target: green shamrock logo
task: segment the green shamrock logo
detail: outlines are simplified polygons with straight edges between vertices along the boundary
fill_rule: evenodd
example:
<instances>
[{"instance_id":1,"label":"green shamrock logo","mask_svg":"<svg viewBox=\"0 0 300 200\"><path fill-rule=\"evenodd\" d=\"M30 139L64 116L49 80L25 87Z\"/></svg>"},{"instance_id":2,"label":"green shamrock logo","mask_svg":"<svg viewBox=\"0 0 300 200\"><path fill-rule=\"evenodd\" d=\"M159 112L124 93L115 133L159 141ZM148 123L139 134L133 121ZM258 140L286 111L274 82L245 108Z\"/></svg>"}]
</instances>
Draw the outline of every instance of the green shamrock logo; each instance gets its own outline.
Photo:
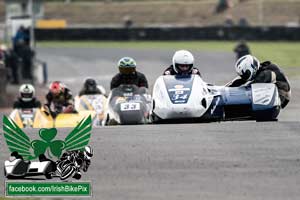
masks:
<instances>
[{"instance_id":1,"label":"green shamrock logo","mask_svg":"<svg viewBox=\"0 0 300 200\"><path fill-rule=\"evenodd\" d=\"M49 147L50 149L50 151L54 156L59 157L61 154L65 146L65 142L60 140L51 141L55 138L55 137L57 134L57 130L54 128L47 129L43 128L45 129L40 129L39 134L39 135L42 140L33 140L31 143L31 147L33 148L35 156L37 157L41 154L44 154ZM48 156L51 157L49 154L49 150L48 152Z\"/></svg>"},{"instance_id":2,"label":"green shamrock logo","mask_svg":"<svg viewBox=\"0 0 300 200\"><path fill-rule=\"evenodd\" d=\"M67 151L78 150L82 150L89 142L91 136L92 124L92 120L91 116L82 119L65 138L64 140L54 140L57 134L57 130L55 128L45 129L39 129L39 135L42 140L37 140L31 141L29 137L23 131L13 120L8 117L4 116L3 119L3 126L4 136L8 147L11 153L17 151L24 159L28 160L32 160L37 158L41 154L45 154L46 150L49 157L54 156L58 158L61 156L63 150Z\"/></svg>"}]
</instances>

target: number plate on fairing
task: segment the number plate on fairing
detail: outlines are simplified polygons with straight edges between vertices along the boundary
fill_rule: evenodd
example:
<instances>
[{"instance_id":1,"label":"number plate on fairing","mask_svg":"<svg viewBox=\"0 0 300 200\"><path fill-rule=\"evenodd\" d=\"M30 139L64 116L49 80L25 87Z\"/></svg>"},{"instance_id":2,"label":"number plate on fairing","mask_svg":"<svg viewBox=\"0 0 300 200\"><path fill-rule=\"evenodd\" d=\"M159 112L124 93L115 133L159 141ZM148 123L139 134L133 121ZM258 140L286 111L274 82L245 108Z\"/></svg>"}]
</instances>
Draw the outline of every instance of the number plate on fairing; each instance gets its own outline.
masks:
<instances>
[{"instance_id":1,"label":"number plate on fairing","mask_svg":"<svg viewBox=\"0 0 300 200\"><path fill-rule=\"evenodd\" d=\"M136 110L140 110L140 104L138 103L122 103L120 106L121 111L129 111Z\"/></svg>"},{"instance_id":2,"label":"number plate on fairing","mask_svg":"<svg viewBox=\"0 0 300 200\"><path fill-rule=\"evenodd\" d=\"M187 103L190 96L193 84L193 77L191 76L186 76L184 77L176 77L172 80L170 80L167 82L165 82L168 94L170 99L173 104L185 104Z\"/></svg>"}]
</instances>

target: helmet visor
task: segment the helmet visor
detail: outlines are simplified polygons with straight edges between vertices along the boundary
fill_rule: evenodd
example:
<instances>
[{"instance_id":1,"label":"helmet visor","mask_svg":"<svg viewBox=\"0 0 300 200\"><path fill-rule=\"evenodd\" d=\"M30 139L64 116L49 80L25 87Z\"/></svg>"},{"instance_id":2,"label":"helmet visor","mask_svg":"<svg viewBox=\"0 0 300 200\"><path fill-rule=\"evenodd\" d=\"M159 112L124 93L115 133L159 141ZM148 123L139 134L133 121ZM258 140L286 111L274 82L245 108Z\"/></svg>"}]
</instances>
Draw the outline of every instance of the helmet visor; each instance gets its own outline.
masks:
<instances>
[{"instance_id":1,"label":"helmet visor","mask_svg":"<svg viewBox=\"0 0 300 200\"><path fill-rule=\"evenodd\" d=\"M240 75L243 80L250 80L251 78L251 72L249 70L245 70L247 71L245 72Z\"/></svg>"},{"instance_id":2,"label":"helmet visor","mask_svg":"<svg viewBox=\"0 0 300 200\"><path fill-rule=\"evenodd\" d=\"M133 67L119 67L119 70L121 74L129 74L127 75L131 74L134 74L136 71L137 70Z\"/></svg>"},{"instance_id":3,"label":"helmet visor","mask_svg":"<svg viewBox=\"0 0 300 200\"><path fill-rule=\"evenodd\" d=\"M33 96L33 93L21 93L21 98L26 98L26 99L30 98L30 100Z\"/></svg>"},{"instance_id":4,"label":"helmet visor","mask_svg":"<svg viewBox=\"0 0 300 200\"><path fill-rule=\"evenodd\" d=\"M53 95L57 95L60 94L61 90L58 88L53 88L52 90L51 88L51 92Z\"/></svg>"},{"instance_id":5,"label":"helmet visor","mask_svg":"<svg viewBox=\"0 0 300 200\"><path fill-rule=\"evenodd\" d=\"M21 99L24 101L31 101L33 97L33 93L21 93Z\"/></svg>"},{"instance_id":6,"label":"helmet visor","mask_svg":"<svg viewBox=\"0 0 300 200\"><path fill-rule=\"evenodd\" d=\"M50 86L50 92L54 95L59 95L63 90L63 89L62 85L58 82L53 82Z\"/></svg>"},{"instance_id":7,"label":"helmet visor","mask_svg":"<svg viewBox=\"0 0 300 200\"><path fill-rule=\"evenodd\" d=\"M87 85L86 88L87 91L96 91L97 89L96 85Z\"/></svg>"},{"instance_id":8,"label":"helmet visor","mask_svg":"<svg viewBox=\"0 0 300 200\"><path fill-rule=\"evenodd\" d=\"M193 64L175 64L175 66L178 72L186 73L190 72L191 68L192 70Z\"/></svg>"},{"instance_id":9,"label":"helmet visor","mask_svg":"<svg viewBox=\"0 0 300 200\"><path fill-rule=\"evenodd\" d=\"M89 149L89 151L85 150L84 152L84 156L88 159L92 159L90 158L94 155L93 154L92 150Z\"/></svg>"}]
</instances>

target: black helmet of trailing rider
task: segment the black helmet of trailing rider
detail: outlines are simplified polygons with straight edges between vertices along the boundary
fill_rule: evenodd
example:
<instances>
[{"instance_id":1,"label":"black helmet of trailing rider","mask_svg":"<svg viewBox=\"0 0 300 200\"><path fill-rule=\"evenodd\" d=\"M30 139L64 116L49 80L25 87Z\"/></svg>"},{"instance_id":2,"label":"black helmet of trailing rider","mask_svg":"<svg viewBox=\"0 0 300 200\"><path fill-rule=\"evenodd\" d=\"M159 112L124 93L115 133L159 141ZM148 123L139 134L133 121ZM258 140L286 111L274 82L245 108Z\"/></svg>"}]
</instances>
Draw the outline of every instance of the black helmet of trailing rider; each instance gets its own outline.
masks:
<instances>
[{"instance_id":1,"label":"black helmet of trailing rider","mask_svg":"<svg viewBox=\"0 0 300 200\"><path fill-rule=\"evenodd\" d=\"M97 84L96 80L91 78L87 78L84 83L84 87L85 91L90 92L96 92L97 90Z\"/></svg>"}]
</instances>

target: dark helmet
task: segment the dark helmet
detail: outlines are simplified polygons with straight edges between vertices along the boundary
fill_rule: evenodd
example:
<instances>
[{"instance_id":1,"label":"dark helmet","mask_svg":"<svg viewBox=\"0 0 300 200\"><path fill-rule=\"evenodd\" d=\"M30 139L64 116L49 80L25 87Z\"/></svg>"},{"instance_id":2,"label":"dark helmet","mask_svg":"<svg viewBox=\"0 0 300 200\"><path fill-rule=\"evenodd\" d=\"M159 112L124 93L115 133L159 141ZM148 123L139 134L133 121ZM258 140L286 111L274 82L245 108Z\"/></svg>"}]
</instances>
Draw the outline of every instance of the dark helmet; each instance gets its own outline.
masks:
<instances>
[{"instance_id":1,"label":"dark helmet","mask_svg":"<svg viewBox=\"0 0 300 200\"><path fill-rule=\"evenodd\" d=\"M118 63L119 71L121 74L126 75L130 75L135 73L136 71L136 62L133 58L129 57L124 57L120 59Z\"/></svg>"},{"instance_id":2,"label":"dark helmet","mask_svg":"<svg viewBox=\"0 0 300 200\"><path fill-rule=\"evenodd\" d=\"M93 78L89 78L87 79L86 79L84 83L84 87L86 91L95 92L97 89L97 85L96 80L92 79Z\"/></svg>"},{"instance_id":3,"label":"dark helmet","mask_svg":"<svg viewBox=\"0 0 300 200\"><path fill-rule=\"evenodd\" d=\"M16 159L22 159L23 161L23 157L16 151L15 151L11 153L11 157L14 157Z\"/></svg>"}]
</instances>

